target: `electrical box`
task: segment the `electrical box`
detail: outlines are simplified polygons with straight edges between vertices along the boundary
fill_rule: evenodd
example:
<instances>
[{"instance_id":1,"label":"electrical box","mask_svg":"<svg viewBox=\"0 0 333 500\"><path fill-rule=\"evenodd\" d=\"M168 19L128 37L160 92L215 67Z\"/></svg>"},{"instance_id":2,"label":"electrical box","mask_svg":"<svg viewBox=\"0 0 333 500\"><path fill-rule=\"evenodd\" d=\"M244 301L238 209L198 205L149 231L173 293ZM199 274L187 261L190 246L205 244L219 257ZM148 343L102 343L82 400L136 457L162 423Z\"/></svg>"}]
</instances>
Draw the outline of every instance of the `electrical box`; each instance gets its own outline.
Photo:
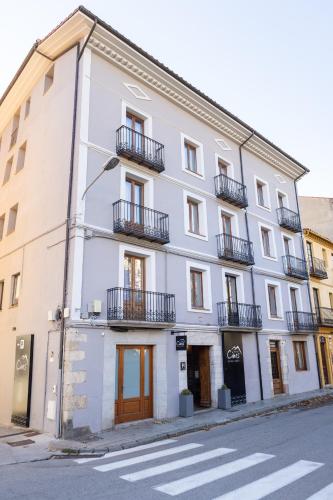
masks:
<instances>
[{"instance_id":1,"label":"electrical box","mask_svg":"<svg viewBox=\"0 0 333 500\"><path fill-rule=\"evenodd\" d=\"M48 321L55 321L56 319L55 315L55 311L49 310L48 313Z\"/></svg>"},{"instance_id":2,"label":"electrical box","mask_svg":"<svg viewBox=\"0 0 333 500\"><path fill-rule=\"evenodd\" d=\"M70 315L70 308L64 308L64 318L68 318Z\"/></svg>"},{"instance_id":3,"label":"electrical box","mask_svg":"<svg viewBox=\"0 0 333 500\"><path fill-rule=\"evenodd\" d=\"M101 300L94 299L91 303L90 303L88 307L88 311L89 313L100 314L102 309L102 304Z\"/></svg>"}]
</instances>

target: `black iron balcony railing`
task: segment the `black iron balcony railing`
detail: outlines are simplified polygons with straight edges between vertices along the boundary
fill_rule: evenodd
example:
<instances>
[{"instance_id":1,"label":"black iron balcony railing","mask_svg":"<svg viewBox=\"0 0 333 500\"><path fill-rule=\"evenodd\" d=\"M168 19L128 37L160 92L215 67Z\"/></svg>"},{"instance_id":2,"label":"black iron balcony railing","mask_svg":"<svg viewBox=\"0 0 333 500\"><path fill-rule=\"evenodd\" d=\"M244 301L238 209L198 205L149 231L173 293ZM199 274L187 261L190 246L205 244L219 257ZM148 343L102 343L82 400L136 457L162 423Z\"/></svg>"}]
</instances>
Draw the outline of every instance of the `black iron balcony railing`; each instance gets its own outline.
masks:
<instances>
[{"instance_id":1,"label":"black iron balcony railing","mask_svg":"<svg viewBox=\"0 0 333 500\"><path fill-rule=\"evenodd\" d=\"M110 321L140 321L154 323L174 323L176 319L175 306L175 295L171 294L116 287L107 290L107 319Z\"/></svg>"},{"instance_id":2,"label":"black iron balcony railing","mask_svg":"<svg viewBox=\"0 0 333 500\"><path fill-rule=\"evenodd\" d=\"M214 177L215 189L215 193L217 197L232 204L241 208L244 208L248 206L247 193L246 186L239 182L223 174L221 174Z\"/></svg>"},{"instance_id":3,"label":"black iron balcony railing","mask_svg":"<svg viewBox=\"0 0 333 500\"><path fill-rule=\"evenodd\" d=\"M217 245L218 257L224 259L229 260L247 265L253 265L254 263L253 245L250 241L229 235L229 234L222 233L222 234L216 236L217 240Z\"/></svg>"},{"instance_id":4,"label":"black iron balcony railing","mask_svg":"<svg viewBox=\"0 0 333 500\"><path fill-rule=\"evenodd\" d=\"M161 212L123 200L119 200L113 204L113 228L114 232L133 236L155 242L165 244L169 242L169 216Z\"/></svg>"},{"instance_id":5,"label":"black iron balcony railing","mask_svg":"<svg viewBox=\"0 0 333 500\"><path fill-rule=\"evenodd\" d=\"M254 305L235 302L221 302L217 304L218 314L218 324L222 327L232 327L250 329L257 330L262 328L262 324L261 307Z\"/></svg>"},{"instance_id":6,"label":"black iron balcony railing","mask_svg":"<svg viewBox=\"0 0 333 500\"><path fill-rule=\"evenodd\" d=\"M318 327L316 315L310 312L288 311L286 314L288 330L294 332L309 332L316 331Z\"/></svg>"},{"instance_id":7,"label":"black iron balcony railing","mask_svg":"<svg viewBox=\"0 0 333 500\"><path fill-rule=\"evenodd\" d=\"M310 276L320 279L326 279L329 277L328 276L324 261L318 258L314 257L309 257L308 262Z\"/></svg>"},{"instance_id":8,"label":"black iron balcony railing","mask_svg":"<svg viewBox=\"0 0 333 500\"><path fill-rule=\"evenodd\" d=\"M333 309L331 308L330 308L321 307L316 310L317 321L320 326L322 326L333 327Z\"/></svg>"},{"instance_id":9,"label":"black iron balcony railing","mask_svg":"<svg viewBox=\"0 0 333 500\"><path fill-rule=\"evenodd\" d=\"M159 173L164 171L164 146L156 141L126 126L121 126L116 132L116 149L117 155L123 156L158 172Z\"/></svg>"},{"instance_id":10,"label":"black iron balcony railing","mask_svg":"<svg viewBox=\"0 0 333 500\"><path fill-rule=\"evenodd\" d=\"M300 279L304 280L308 279L308 274L306 262L305 260L291 255L284 255L283 258L283 263L284 273L289 276Z\"/></svg>"},{"instance_id":11,"label":"black iron balcony railing","mask_svg":"<svg viewBox=\"0 0 333 500\"><path fill-rule=\"evenodd\" d=\"M279 225L294 232L301 232L302 230L299 214L285 207L282 207L277 209L278 221Z\"/></svg>"}]
</instances>

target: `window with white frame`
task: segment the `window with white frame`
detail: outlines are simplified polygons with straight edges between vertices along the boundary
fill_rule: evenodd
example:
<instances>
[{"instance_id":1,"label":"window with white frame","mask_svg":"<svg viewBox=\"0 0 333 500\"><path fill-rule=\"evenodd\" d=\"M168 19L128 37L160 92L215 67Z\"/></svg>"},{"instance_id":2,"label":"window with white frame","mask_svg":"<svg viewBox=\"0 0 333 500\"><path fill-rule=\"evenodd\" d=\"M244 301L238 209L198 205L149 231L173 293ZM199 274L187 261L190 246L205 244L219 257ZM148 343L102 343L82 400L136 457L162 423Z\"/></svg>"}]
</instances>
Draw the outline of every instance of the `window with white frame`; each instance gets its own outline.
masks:
<instances>
[{"instance_id":1,"label":"window with white frame","mask_svg":"<svg viewBox=\"0 0 333 500\"><path fill-rule=\"evenodd\" d=\"M186 172L200 177L204 176L203 150L203 145L191 137L181 134L181 147L182 169Z\"/></svg>"},{"instance_id":2,"label":"window with white frame","mask_svg":"<svg viewBox=\"0 0 333 500\"><path fill-rule=\"evenodd\" d=\"M277 202L278 208L281 208L288 207L288 198L286 194L279 190L277 190Z\"/></svg>"},{"instance_id":3,"label":"window with white frame","mask_svg":"<svg viewBox=\"0 0 333 500\"><path fill-rule=\"evenodd\" d=\"M299 300L300 302L299 293L299 289L296 287L291 286L289 287L290 299L291 311L296 312L299 310Z\"/></svg>"},{"instance_id":4,"label":"window with white frame","mask_svg":"<svg viewBox=\"0 0 333 500\"><path fill-rule=\"evenodd\" d=\"M279 320L283 319L282 308L282 301L280 285L278 282L265 281L266 289L266 298L267 306L268 318L274 320L279 319Z\"/></svg>"},{"instance_id":5,"label":"window with white frame","mask_svg":"<svg viewBox=\"0 0 333 500\"><path fill-rule=\"evenodd\" d=\"M295 364L296 371L304 371L308 370L307 355L307 342L305 341L293 341L294 356Z\"/></svg>"},{"instance_id":6,"label":"window with white frame","mask_svg":"<svg viewBox=\"0 0 333 500\"><path fill-rule=\"evenodd\" d=\"M199 263L190 261L186 261L187 292L187 305L189 311L211 312L212 308L211 285L210 269L209 266Z\"/></svg>"},{"instance_id":7,"label":"window with white frame","mask_svg":"<svg viewBox=\"0 0 333 500\"><path fill-rule=\"evenodd\" d=\"M141 145L140 143L141 139L139 134L143 134L144 136L152 138L152 117L142 110L123 100L122 99L121 107L121 120L122 124L128 127L133 130L133 139L129 139L135 141L139 141L139 146ZM137 132L137 134L134 133Z\"/></svg>"},{"instance_id":8,"label":"window with white frame","mask_svg":"<svg viewBox=\"0 0 333 500\"><path fill-rule=\"evenodd\" d=\"M222 175L233 178L233 164L230 162L221 157L217 154L215 154L216 166L217 175Z\"/></svg>"},{"instance_id":9,"label":"window with white frame","mask_svg":"<svg viewBox=\"0 0 333 500\"><path fill-rule=\"evenodd\" d=\"M261 224L259 224L260 232L260 237L262 252L263 257L270 259L276 260L276 252L274 236L274 232L272 228L268 226L265 226Z\"/></svg>"},{"instance_id":10,"label":"window with white frame","mask_svg":"<svg viewBox=\"0 0 333 500\"><path fill-rule=\"evenodd\" d=\"M256 177L255 178L256 200L257 206L258 206L267 210L270 210L270 200L268 183L265 181Z\"/></svg>"},{"instance_id":11,"label":"window with white frame","mask_svg":"<svg viewBox=\"0 0 333 500\"><path fill-rule=\"evenodd\" d=\"M12 275L11 297L11 301L10 305L13 306L14 306L18 305L20 290L20 273L19 273Z\"/></svg>"},{"instance_id":12,"label":"window with white frame","mask_svg":"<svg viewBox=\"0 0 333 500\"><path fill-rule=\"evenodd\" d=\"M207 240L207 221L206 206L206 202L203 198L191 193L184 191L184 214L185 234L202 239Z\"/></svg>"}]
</instances>

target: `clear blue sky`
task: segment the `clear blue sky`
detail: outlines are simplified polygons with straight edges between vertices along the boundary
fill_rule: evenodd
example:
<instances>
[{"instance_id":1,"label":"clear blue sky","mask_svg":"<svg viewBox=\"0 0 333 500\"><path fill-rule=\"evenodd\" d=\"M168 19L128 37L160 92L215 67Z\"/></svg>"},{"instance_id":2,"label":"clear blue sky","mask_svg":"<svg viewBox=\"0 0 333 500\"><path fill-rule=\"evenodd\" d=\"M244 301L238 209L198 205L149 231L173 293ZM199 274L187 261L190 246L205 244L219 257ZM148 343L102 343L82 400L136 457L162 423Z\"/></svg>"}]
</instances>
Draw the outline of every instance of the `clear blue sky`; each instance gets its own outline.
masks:
<instances>
[{"instance_id":1,"label":"clear blue sky","mask_svg":"<svg viewBox=\"0 0 333 500\"><path fill-rule=\"evenodd\" d=\"M259 131L311 169L311 173L302 180L299 187L300 194L333 197L333 138L333 0L155 0L86 0L84 5L132 40L204 92ZM44 36L79 5L73 0L8 0L2 2L0 25L0 93L1 95L34 41Z\"/></svg>"}]
</instances>

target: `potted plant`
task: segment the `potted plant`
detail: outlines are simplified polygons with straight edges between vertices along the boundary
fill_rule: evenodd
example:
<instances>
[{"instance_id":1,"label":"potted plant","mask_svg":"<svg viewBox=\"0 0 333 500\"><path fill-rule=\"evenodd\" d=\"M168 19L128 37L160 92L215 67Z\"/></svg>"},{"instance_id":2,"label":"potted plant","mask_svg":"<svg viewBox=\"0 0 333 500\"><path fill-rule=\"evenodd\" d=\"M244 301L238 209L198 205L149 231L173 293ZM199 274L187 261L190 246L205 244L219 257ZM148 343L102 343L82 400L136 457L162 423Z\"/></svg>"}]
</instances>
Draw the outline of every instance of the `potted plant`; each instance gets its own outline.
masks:
<instances>
[{"instance_id":1,"label":"potted plant","mask_svg":"<svg viewBox=\"0 0 333 500\"><path fill-rule=\"evenodd\" d=\"M193 400L193 396L192 392L188 389L183 389L180 394L179 397L179 413L181 417L189 417L193 416L194 410Z\"/></svg>"},{"instance_id":2,"label":"potted plant","mask_svg":"<svg viewBox=\"0 0 333 500\"><path fill-rule=\"evenodd\" d=\"M221 388L218 391L218 408L226 410L231 408L231 390L228 388L226 384L223 384Z\"/></svg>"}]
</instances>

